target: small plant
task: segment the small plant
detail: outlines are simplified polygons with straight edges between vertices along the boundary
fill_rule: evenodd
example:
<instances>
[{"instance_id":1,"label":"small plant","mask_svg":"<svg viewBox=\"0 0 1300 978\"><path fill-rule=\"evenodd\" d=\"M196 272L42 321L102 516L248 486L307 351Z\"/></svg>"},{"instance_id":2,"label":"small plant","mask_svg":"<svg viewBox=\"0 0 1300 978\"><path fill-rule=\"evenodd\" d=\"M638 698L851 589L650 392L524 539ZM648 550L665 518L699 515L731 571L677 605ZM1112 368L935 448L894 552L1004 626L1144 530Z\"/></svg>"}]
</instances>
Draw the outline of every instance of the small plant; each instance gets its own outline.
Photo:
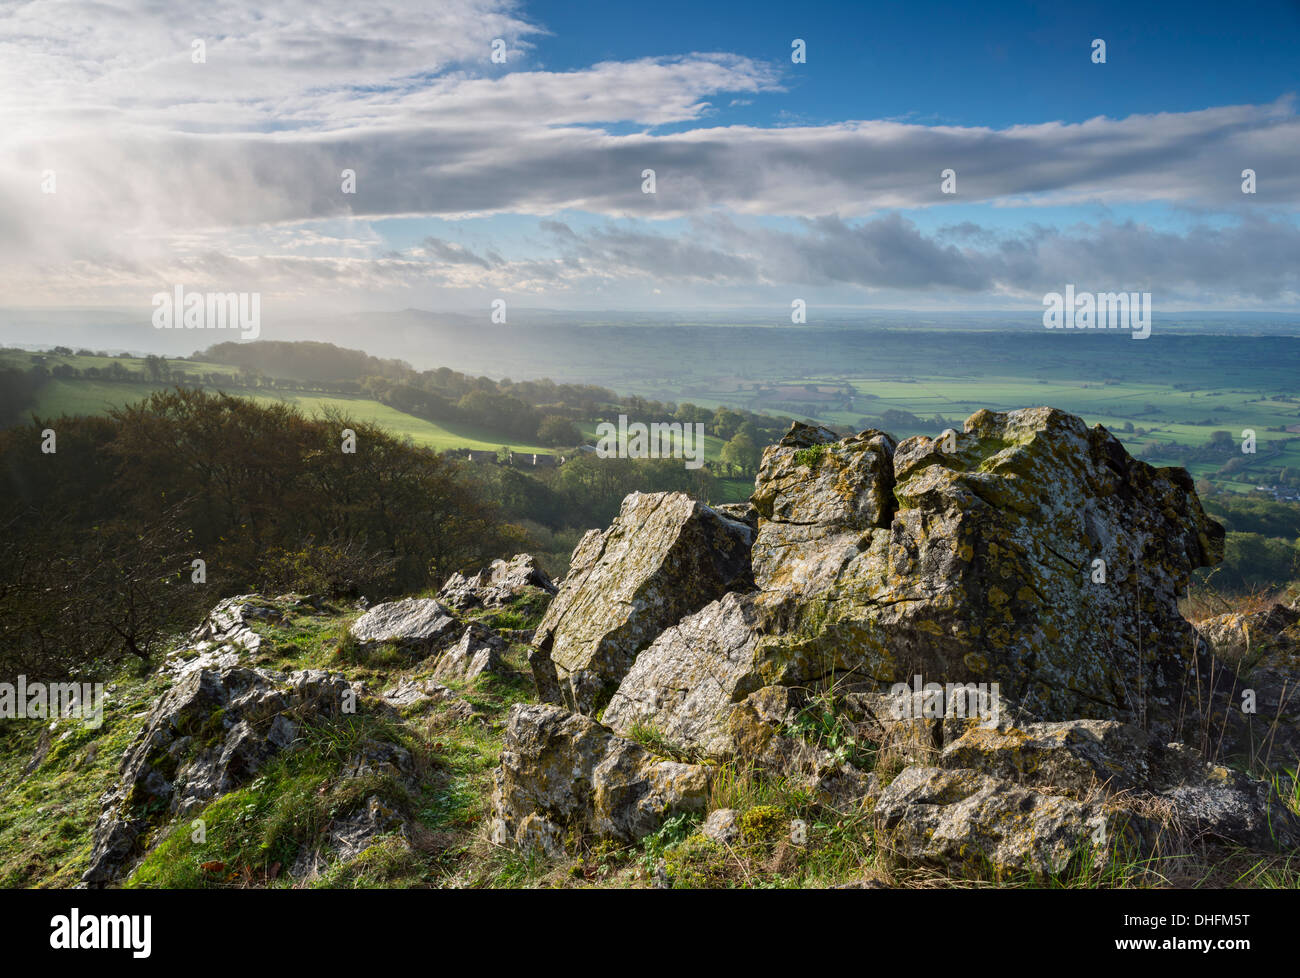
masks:
<instances>
[{"instance_id":1,"label":"small plant","mask_svg":"<svg viewBox=\"0 0 1300 978\"><path fill-rule=\"evenodd\" d=\"M772 805L757 805L745 812L739 819L742 838L753 843L777 840L786 831L789 821L788 815L781 809Z\"/></svg>"},{"instance_id":2,"label":"small plant","mask_svg":"<svg viewBox=\"0 0 1300 978\"><path fill-rule=\"evenodd\" d=\"M824 444L816 445L797 450L794 455L794 460L797 465L805 466L814 470L819 466L821 461L828 451Z\"/></svg>"},{"instance_id":3,"label":"small plant","mask_svg":"<svg viewBox=\"0 0 1300 978\"><path fill-rule=\"evenodd\" d=\"M627 738L636 742L657 755L690 764L699 760L699 752L673 743L653 724L637 722L626 733Z\"/></svg>"},{"instance_id":4,"label":"small plant","mask_svg":"<svg viewBox=\"0 0 1300 978\"><path fill-rule=\"evenodd\" d=\"M683 842L694 833L697 822L696 817L688 813L683 813L667 819L656 832L643 838L641 845L643 850L642 863L648 873L653 873L656 865L668 849Z\"/></svg>"},{"instance_id":5,"label":"small plant","mask_svg":"<svg viewBox=\"0 0 1300 978\"><path fill-rule=\"evenodd\" d=\"M837 763L851 763L861 767L865 756L857 741L852 727L844 717L836 711L832 692L826 692L810 701L788 726L788 733L831 753Z\"/></svg>"}]
</instances>

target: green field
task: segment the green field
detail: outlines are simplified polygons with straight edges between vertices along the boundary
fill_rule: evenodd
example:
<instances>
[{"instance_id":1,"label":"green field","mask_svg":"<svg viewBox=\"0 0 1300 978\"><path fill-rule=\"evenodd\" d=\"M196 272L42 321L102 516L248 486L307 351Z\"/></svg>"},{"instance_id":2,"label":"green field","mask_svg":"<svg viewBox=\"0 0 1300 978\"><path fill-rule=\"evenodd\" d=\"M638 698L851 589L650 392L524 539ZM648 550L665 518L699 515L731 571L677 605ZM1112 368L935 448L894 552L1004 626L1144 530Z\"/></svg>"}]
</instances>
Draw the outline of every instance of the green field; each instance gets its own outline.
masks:
<instances>
[{"instance_id":1,"label":"green field","mask_svg":"<svg viewBox=\"0 0 1300 978\"><path fill-rule=\"evenodd\" d=\"M704 445L704 458L709 461L715 461L719 459L722 448L725 443L722 439L712 435L706 434L703 439ZM597 423L593 421L584 423L578 425L585 439L594 442L597 438L596 429Z\"/></svg>"},{"instance_id":2,"label":"green field","mask_svg":"<svg viewBox=\"0 0 1300 978\"><path fill-rule=\"evenodd\" d=\"M525 452L550 453L555 449L513 442L509 437L469 425L434 422L414 417L372 399L339 395L300 394L262 390L230 389L227 393L264 403L277 402L292 404L309 417L328 409L336 409L361 422L376 423L399 437L409 437L415 444L439 451L456 448L494 451L504 446ZM43 419L66 415L99 414L144 399L164 386L144 383L53 379L42 388L34 413Z\"/></svg>"},{"instance_id":3,"label":"green field","mask_svg":"<svg viewBox=\"0 0 1300 978\"><path fill-rule=\"evenodd\" d=\"M1140 343L1114 337L1063 337L1038 330L957 332L920 328L878 330L611 326L600 329L552 329L512 334L509 356L485 374L501 375L519 353L532 357L529 374L607 384L619 393L714 408L724 406L829 423L852 431L873 424L899 437L938 433L938 421L957 426L978 409L1003 410L1048 405L1080 415L1089 424L1104 424L1133 454L1157 465L1181 465L1227 491L1248 492L1283 468L1300 472L1300 433L1284 430L1300 424L1300 338L1268 335L1160 334ZM231 390L240 396L292 402L310 414L330 406L434 448L548 450L477 428L424 421L365 397L281 392L260 388ZM53 379L41 392L40 414L95 412L146 396L154 387L143 383ZM0 361L26 369L34 362L103 368L113 361L137 370L143 361L9 352ZM1226 431L1238 445L1246 428L1255 431L1257 453L1212 455L1205 448L1216 431ZM169 368L189 374L232 374L232 366L168 360ZM717 461L724 442L710 434L705 440L705 458ZM906 412L917 420L881 419L888 411ZM595 423L581 426L586 438L595 438Z\"/></svg>"}]
</instances>

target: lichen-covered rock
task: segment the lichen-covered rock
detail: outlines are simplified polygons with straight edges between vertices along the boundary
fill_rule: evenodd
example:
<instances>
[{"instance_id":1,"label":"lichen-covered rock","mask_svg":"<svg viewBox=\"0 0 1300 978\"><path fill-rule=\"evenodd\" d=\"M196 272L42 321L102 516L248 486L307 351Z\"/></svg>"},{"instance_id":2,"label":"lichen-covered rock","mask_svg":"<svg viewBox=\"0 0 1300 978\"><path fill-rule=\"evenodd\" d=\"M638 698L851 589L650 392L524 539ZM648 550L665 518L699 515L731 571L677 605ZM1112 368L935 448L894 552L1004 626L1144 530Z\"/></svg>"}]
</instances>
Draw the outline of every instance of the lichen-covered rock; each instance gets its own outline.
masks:
<instances>
[{"instance_id":1,"label":"lichen-covered rock","mask_svg":"<svg viewBox=\"0 0 1300 978\"><path fill-rule=\"evenodd\" d=\"M727 730L732 709L749 693L768 685L811 686L838 674L869 682L997 683L1002 708L1039 719L1095 718L1145 722L1173 736L1193 632L1176 607L1192 569L1220 558L1223 529L1203 514L1186 472L1135 462L1108 433L1051 408L1005 413L980 412L942 439L911 438L896 446L891 436L873 431L838 440L828 431L797 424L779 444L766 450L752 502L760 518L751 558L757 593L728 596L683 619L638 656L604 717L619 730L650 722L677 743L715 754L729 750Z\"/></svg>"},{"instance_id":2,"label":"lichen-covered rock","mask_svg":"<svg viewBox=\"0 0 1300 978\"><path fill-rule=\"evenodd\" d=\"M455 694L445 686L430 680L418 680L404 679L395 686L382 692L381 697L382 702L397 709L403 709L426 703L436 703L455 698Z\"/></svg>"},{"instance_id":3,"label":"lichen-covered rock","mask_svg":"<svg viewBox=\"0 0 1300 978\"><path fill-rule=\"evenodd\" d=\"M561 832L636 839L663 818L639 819L636 830L610 830L603 780L620 771L648 798L656 782L690 764L645 774L648 752L626 738L649 730L676 757L704 756L761 769L841 815L873 811L886 848L903 861L958 872L1045 876L1107 861L1117 845L1150 855L1171 839L1286 849L1300 839L1296 820L1264 783L1210 762L1179 738L1207 746L1191 714L1202 703L1229 746L1265 733L1228 715L1244 691L1280 711L1264 742L1286 748L1295 707L1285 703L1296 614L1287 607L1254 620L1210 623L1204 634L1235 657L1267 638L1265 654L1241 673L1212 668L1177 606L1194 569L1221 559L1224 530L1204 514L1185 470L1154 468L1131 458L1109 433L1052 408L976 413L959 432L902 441L875 430L847 438L799 423L765 454L750 505L704 510L709 533L682 532L701 509L684 498L630 496L611 530L587 534L574 553L573 569L537 632L531 663L543 699L593 709L612 688L602 719L613 731L554 706L517 709L497 782L496 839L552 849ZM720 538L730 555L738 533L749 539L749 574L712 573L691 606L664 609L663 588L694 576L679 569L684 553L698 565ZM965 693L967 710L929 712L930 687Z\"/></svg>"},{"instance_id":4,"label":"lichen-covered rock","mask_svg":"<svg viewBox=\"0 0 1300 978\"><path fill-rule=\"evenodd\" d=\"M623 502L619 515L605 532L589 531L574 551L569 572L536 631L533 645L554 664L558 687L567 704L581 712L593 713L606 703L636 658L663 630L730 590L747 588L750 580L749 553L754 531L749 526L720 515L682 493L631 494ZM552 686L545 663L533 664L540 694L546 697Z\"/></svg>"},{"instance_id":5,"label":"lichen-covered rock","mask_svg":"<svg viewBox=\"0 0 1300 978\"><path fill-rule=\"evenodd\" d=\"M101 799L102 812L93 832L93 851L83 881L99 885L117 878L136 854L139 837L165 815L181 816L252 779L268 758L290 747L303 720L338 715L357 693L342 677L319 670L307 670L284 675L235 666L222 670L200 669L187 673L154 705L140 734L124 756L117 785Z\"/></svg>"},{"instance_id":6,"label":"lichen-covered rock","mask_svg":"<svg viewBox=\"0 0 1300 978\"><path fill-rule=\"evenodd\" d=\"M1190 732L1214 744L1218 756L1256 768L1280 773L1296 768L1300 757L1300 612L1286 603L1276 602L1254 613L1228 613L1198 622L1197 631L1204 654L1190 696L1198 705L1199 729Z\"/></svg>"},{"instance_id":7,"label":"lichen-covered rock","mask_svg":"<svg viewBox=\"0 0 1300 978\"><path fill-rule=\"evenodd\" d=\"M494 774L493 819L488 835L500 843L549 846L541 837L554 841L555 833L536 823L534 816L575 835L632 842L656 830L670 816L684 812L703 812L710 780L705 767L660 759L639 744L620 737L589 718L550 704L517 704L509 714L500 766Z\"/></svg>"},{"instance_id":8,"label":"lichen-covered rock","mask_svg":"<svg viewBox=\"0 0 1300 978\"><path fill-rule=\"evenodd\" d=\"M915 436L899 444L876 432L801 448L786 443L767 449L753 499L761 517L752 565L768 636L758 644L755 667L765 681L796 685L838 671L886 681L999 682L1002 695L1045 719L1106 718L1149 721L1174 715L1192 632L1176 606L1194 568L1220 560L1224 530L1204 514L1184 469L1157 469L1131 458L1109 433L1052 408L1005 413L979 412L966 421L964 431L938 440ZM816 442L807 431L795 440Z\"/></svg>"},{"instance_id":9,"label":"lichen-covered rock","mask_svg":"<svg viewBox=\"0 0 1300 978\"><path fill-rule=\"evenodd\" d=\"M953 770L930 767L910 767L903 770L882 792L873 810L882 838L896 859L908 864L975 875L1045 877L1066 872L1075 860L1097 866L1107 863L1111 840L1126 827L1123 819L1095 804L1083 803L1061 795L1040 793L970 770Z\"/></svg>"},{"instance_id":10,"label":"lichen-covered rock","mask_svg":"<svg viewBox=\"0 0 1300 978\"><path fill-rule=\"evenodd\" d=\"M459 622L451 611L435 599L410 598L376 605L355 621L350 630L352 636L364 647L391 644L417 655L430 653L450 639L459 628Z\"/></svg>"},{"instance_id":11,"label":"lichen-covered rock","mask_svg":"<svg viewBox=\"0 0 1300 978\"><path fill-rule=\"evenodd\" d=\"M484 672L499 673L503 670L501 655L505 648L505 642L490 629L478 623L471 623L465 630L461 638L440 657L434 671L433 678L440 681L449 679L472 680Z\"/></svg>"},{"instance_id":12,"label":"lichen-covered rock","mask_svg":"<svg viewBox=\"0 0 1300 978\"><path fill-rule=\"evenodd\" d=\"M1206 761L1198 751L1181 744L1166 745L1135 726L1109 721L1083 720L1032 724L1022 728L997 729L971 725L961 737L946 746L934 763L937 768L973 770L1020 785L1070 792L1080 798L1099 789L1120 810L1162 812L1168 830L1188 842L1206 838L1264 849L1289 849L1300 843L1300 822L1270 790L1268 784Z\"/></svg>"},{"instance_id":13,"label":"lichen-covered rock","mask_svg":"<svg viewBox=\"0 0 1300 978\"><path fill-rule=\"evenodd\" d=\"M725 808L712 811L705 820L700 831L706 837L716 842L725 843L732 842L740 836L739 814L735 809Z\"/></svg>"},{"instance_id":14,"label":"lichen-covered rock","mask_svg":"<svg viewBox=\"0 0 1300 978\"><path fill-rule=\"evenodd\" d=\"M283 612L260 594L244 594L224 599L214 606L202 623L191 631L184 642L169 653L164 668L176 678L201 669L218 669L235 667L260 650L263 637L254 629L254 623L274 624L282 620Z\"/></svg>"},{"instance_id":15,"label":"lichen-covered rock","mask_svg":"<svg viewBox=\"0 0 1300 978\"><path fill-rule=\"evenodd\" d=\"M672 743L697 747L709 754L722 755L732 748L732 737L727 727L732 707L754 690L753 654L758 638L752 596L732 594L713 602L662 633L644 652L640 653L604 712L602 721L624 734L637 724L652 725Z\"/></svg>"},{"instance_id":16,"label":"lichen-covered rock","mask_svg":"<svg viewBox=\"0 0 1300 978\"><path fill-rule=\"evenodd\" d=\"M1258 655L1277 650L1295 651L1300 644L1300 612L1280 602L1273 602L1268 607L1253 613L1231 612L1197 622L1196 630L1212 652L1221 658L1234 659L1250 654Z\"/></svg>"},{"instance_id":17,"label":"lichen-covered rock","mask_svg":"<svg viewBox=\"0 0 1300 978\"><path fill-rule=\"evenodd\" d=\"M458 572L451 575L439 591L438 599L450 607L462 611L477 607L498 608L517 597L529 594L548 596L556 594L557 587L547 574L536 566L534 556L527 554L517 554L509 561L496 559L486 568L468 577Z\"/></svg>"}]
</instances>

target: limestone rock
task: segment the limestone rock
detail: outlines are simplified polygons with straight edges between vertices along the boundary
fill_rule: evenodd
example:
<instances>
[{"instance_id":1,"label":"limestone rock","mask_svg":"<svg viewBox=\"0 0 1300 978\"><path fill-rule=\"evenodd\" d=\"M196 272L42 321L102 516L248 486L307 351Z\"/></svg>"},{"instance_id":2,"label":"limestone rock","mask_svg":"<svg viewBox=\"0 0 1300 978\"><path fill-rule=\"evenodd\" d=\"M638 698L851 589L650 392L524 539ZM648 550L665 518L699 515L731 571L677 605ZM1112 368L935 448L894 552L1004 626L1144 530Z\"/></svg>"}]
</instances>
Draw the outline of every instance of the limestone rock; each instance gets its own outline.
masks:
<instances>
[{"instance_id":1,"label":"limestone rock","mask_svg":"<svg viewBox=\"0 0 1300 978\"><path fill-rule=\"evenodd\" d=\"M117 785L101 799L102 812L93 832L93 851L83 881L99 885L117 878L136 854L139 837L165 814L181 816L254 778L267 759L291 746L302 719L337 715L355 692L342 677L315 669L283 675L240 667L219 670L201 669L187 673L154 705L141 732L123 758Z\"/></svg>"},{"instance_id":2,"label":"limestone rock","mask_svg":"<svg viewBox=\"0 0 1300 978\"><path fill-rule=\"evenodd\" d=\"M458 572L451 575L439 591L438 599L450 607L462 611L477 607L498 608L514 598L524 594L554 595L558 589L547 574L536 566L531 554L518 554L509 561L495 560L488 567L469 577Z\"/></svg>"},{"instance_id":3,"label":"limestone rock","mask_svg":"<svg viewBox=\"0 0 1300 978\"><path fill-rule=\"evenodd\" d=\"M228 668L239 665L261 649L262 637L253 627L254 623L276 623L283 619L283 612L260 594L245 594L222 599L209 613L202 623L190 632L185 641L168 655L164 668L177 678L199 669Z\"/></svg>"},{"instance_id":4,"label":"limestone rock","mask_svg":"<svg viewBox=\"0 0 1300 978\"><path fill-rule=\"evenodd\" d=\"M623 734L639 723L655 727L672 743L698 747L709 754L723 755L732 745L728 724L732 706L755 689L754 651L758 638L752 597L730 593L663 632L635 661L604 712L602 721Z\"/></svg>"},{"instance_id":5,"label":"limestone rock","mask_svg":"<svg viewBox=\"0 0 1300 978\"><path fill-rule=\"evenodd\" d=\"M451 611L435 599L411 598L376 605L355 621L350 630L353 637L365 647L390 643L418 655L432 652L451 637L459 627L459 623Z\"/></svg>"},{"instance_id":6,"label":"limestone rock","mask_svg":"<svg viewBox=\"0 0 1300 978\"><path fill-rule=\"evenodd\" d=\"M1063 796L1039 793L971 770L949 770L930 767L908 767L884 789L874 808L878 826L896 858L906 863L971 874L990 873L997 878L1023 874L1040 878L1065 872L1076 858L1103 864L1107 858L1109 839L1122 829L1123 822L1097 805L1085 804Z\"/></svg>"},{"instance_id":7,"label":"limestone rock","mask_svg":"<svg viewBox=\"0 0 1300 978\"><path fill-rule=\"evenodd\" d=\"M1199 622L1196 627L1199 635L1218 657L1235 659L1250 654L1262 654L1276 649L1295 650L1300 643L1300 612L1280 602L1275 602L1268 607L1252 614L1232 613L1223 614Z\"/></svg>"},{"instance_id":8,"label":"limestone rock","mask_svg":"<svg viewBox=\"0 0 1300 978\"><path fill-rule=\"evenodd\" d=\"M461 638L442 655L434 671L433 679L443 681L454 678L469 682L484 672L499 673L504 669L500 656L505 647L505 642L489 629L478 623L471 623L465 630Z\"/></svg>"},{"instance_id":9,"label":"limestone rock","mask_svg":"<svg viewBox=\"0 0 1300 978\"><path fill-rule=\"evenodd\" d=\"M372 845L379 836L403 828L404 822L400 815L376 796L372 795L366 800L366 804L350 815L333 819L326 828L319 843L313 847L304 846L299 852L289 871L295 879L309 881L321 873L331 862L353 860Z\"/></svg>"},{"instance_id":10,"label":"limestone rock","mask_svg":"<svg viewBox=\"0 0 1300 978\"><path fill-rule=\"evenodd\" d=\"M534 635L534 646L553 661L561 691L567 703L582 712L594 712L606 703L637 657L662 631L728 591L745 587L750 579L749 552L753 534L749 526L721 516L682 493L631 494L624 500L618 517L604 533L590 531L574 550L570 570ZM549 684L549 677L539 676L539 693Z\"/></svg>"},{"instance_id":11,"label":"limestone rock","mask_svg":"<svg viewBox=\"0 0 1300 978\"><path fill-rule=\"evenodd\" d=\"M404 679L394 687L384 691L381 695L382 701L395 708L402 709L429 702L441 702L455 697L454 693L445 686L430 680L421 681Z\"/></svg>"},{"instance_id":12,"label":"limestone rock","mask_svg":"<svg viewBox=\"0 0 1300 978\"><path fill-rule=\"evenodd\" d=\"M962 736L945 747L934 764L944 769L970 769L1021 785L1068 791L1078 797L1093 793L1094 787L1114 799L1118 809L1162 811L1167 827L1187 842L1208 838L1264 849L1291 848L1300 842L1300 822L1276 797L1271 798L1268 785L1204 760L1200 752L1181 744L1165 745L1136 727L1111 721L1080 720L1037 724L1003 730L986 728L972 724Z\"/></svg>"},{"instance_id":13,"label":"limestone rock","mask_svg":"<svg viewBox=\"0 0 1300 978\"><path fill-rule=\"evenodd\" d=\"M1191 649L1191 629L1176 607L1193 569L1221 559L1223 529L1203 513L1184 469L1157 469L1131 458L1109 433L1052 408L997 413L980 411L949 439L909 438L895 447L889 437L872 431L826 445L804 430L766 452L753 499L761 517L752 565L767 632L756 654L756 666L768 681L796 685L836 671L889 682L907 682L917 673L934 682L997 681L1004 696L1044 719L1149 719L1174 715L1181 681L1180 658ZM1105 583L1093 583L1098 559L1105 563Z\"/></svg>"},{"instance_id":14,"label":"limestone rock","mask_svg":"<svg viewBox=\"0 0 1300 978\"><path fill-rule=\"evenodd\" d=\"M521 845L539 842L539 833L554 842L554 833L529 819L534 816L575 835L632 842L654 831L669 817L680 812L703 812L710 780L705 767L660 759L638 744L625 739L587 717L550 704L517 704L509 714L500 766L494 775L492 839Z\"/></svg>"},{"instance_id":15,"label":"limestone rock","mask_svg":"<svg viewBox=\"0 0 1300 978\"><path fill-rule=\"evenodd\" d=\"M739 816L735 809L717 809L709 813L701 828L701 832L705 837L717 842L725 843L734 841L740 834Z\"/></svg>"}]
</instances>

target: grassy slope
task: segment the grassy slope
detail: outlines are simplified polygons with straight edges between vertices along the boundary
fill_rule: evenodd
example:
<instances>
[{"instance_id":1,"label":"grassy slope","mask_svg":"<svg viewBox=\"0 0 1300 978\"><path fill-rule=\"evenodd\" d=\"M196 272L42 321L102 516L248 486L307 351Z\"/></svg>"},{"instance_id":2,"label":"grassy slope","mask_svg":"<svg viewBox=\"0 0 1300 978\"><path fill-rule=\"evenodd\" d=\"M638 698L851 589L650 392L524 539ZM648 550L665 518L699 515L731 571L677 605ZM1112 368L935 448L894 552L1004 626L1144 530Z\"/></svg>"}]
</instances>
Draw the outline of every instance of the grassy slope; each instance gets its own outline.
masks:
<instances>
[{"instance_id":1,"label":"grassy slope","mask_svg":"<svg viewBox=\"0 0 1300 978\"><path fill-rule=\"evenodd\" d=\"M741 813L742 837L723 847L699 834L699 818L677 817L637 845L583 845L580 855L553 862L489 844L484 837L492 777L502 749L502 725L511 704L534 698L523 646L513 645L504 658L513 674L447 684L477 708L480 720L453 719L445 704L407 710L404 723L362 699L358 714L315 726L305 723L293 750L267 763L252 782L150 835L150 849L128 886L194 888L294 887L286 867L302 843L314 841L332 818L348 816L374 794L409 817L409 847L393 833L379 836L353 863L331 865L312 885L320 887L636 887L649 885L659 865L674 887L817 887L867 880L899 886L968 886L988 883L899 869L883 856L869 811L836 811L816 806L807 792L727 764L715 768L709 808L730 807ZM55 731L51 749L30 773L24 773L41 740L44 721L10 721L0 742L0 887L72 886L86 867L100 794L112 786L119 759L138 734L146 712L168 685L160 676L126 669L111 687L103 726L94 731L68 721ZM330 668L377 691L431 673L432 661L417 662L388 647L365 657L344 638L355 612L336 605L321 615L305 610L256 627L265 640L252 664L267 669ZM1296 868L1279 857L1220 852L1214 861L1144 865L1121 859L1106 869L1085 867L1047 886L1118 887L1177 885L1296 886ZM401 743L416 758L416 783L411 790L385 775L340 778L345 759L368 737ZM900 767L855 745L834 713L815 700L791 731L824 747L849 748L886 780ZM512 628L533 624L541 609L522 605L487 621L495 627ZM652 729L633 734L656 754L679 756ZM792 845L787 836L793 818L807 820L807 845ZM1003 879L1001 885L1044 885L1042 881ZM197 819L206 827L203 840L192 838Z\"/></svg>"},{"instance_id":2,"label":"grassy slope","mask_svg":"<svg viewBox=\"0 0 1300 978\"><path fill-rule=\"evenodd\" d=\"M529 444L521 444L497 432L467 424L441 423L420 419L368 398L337 395L319 395L234 388L227 393L265 403L278 402L292 403L309 416L328 408L340 410L359 421L376 423L400 437L409 436L415 444L440 451L452 448L465 448L494 451L504 446L526 452L551 453L555 449ZM144 399L162 386L143 383L52 379L41 391L34 413L44 419L63 415L98 414Z\"/></svg>"}]
</instances>

